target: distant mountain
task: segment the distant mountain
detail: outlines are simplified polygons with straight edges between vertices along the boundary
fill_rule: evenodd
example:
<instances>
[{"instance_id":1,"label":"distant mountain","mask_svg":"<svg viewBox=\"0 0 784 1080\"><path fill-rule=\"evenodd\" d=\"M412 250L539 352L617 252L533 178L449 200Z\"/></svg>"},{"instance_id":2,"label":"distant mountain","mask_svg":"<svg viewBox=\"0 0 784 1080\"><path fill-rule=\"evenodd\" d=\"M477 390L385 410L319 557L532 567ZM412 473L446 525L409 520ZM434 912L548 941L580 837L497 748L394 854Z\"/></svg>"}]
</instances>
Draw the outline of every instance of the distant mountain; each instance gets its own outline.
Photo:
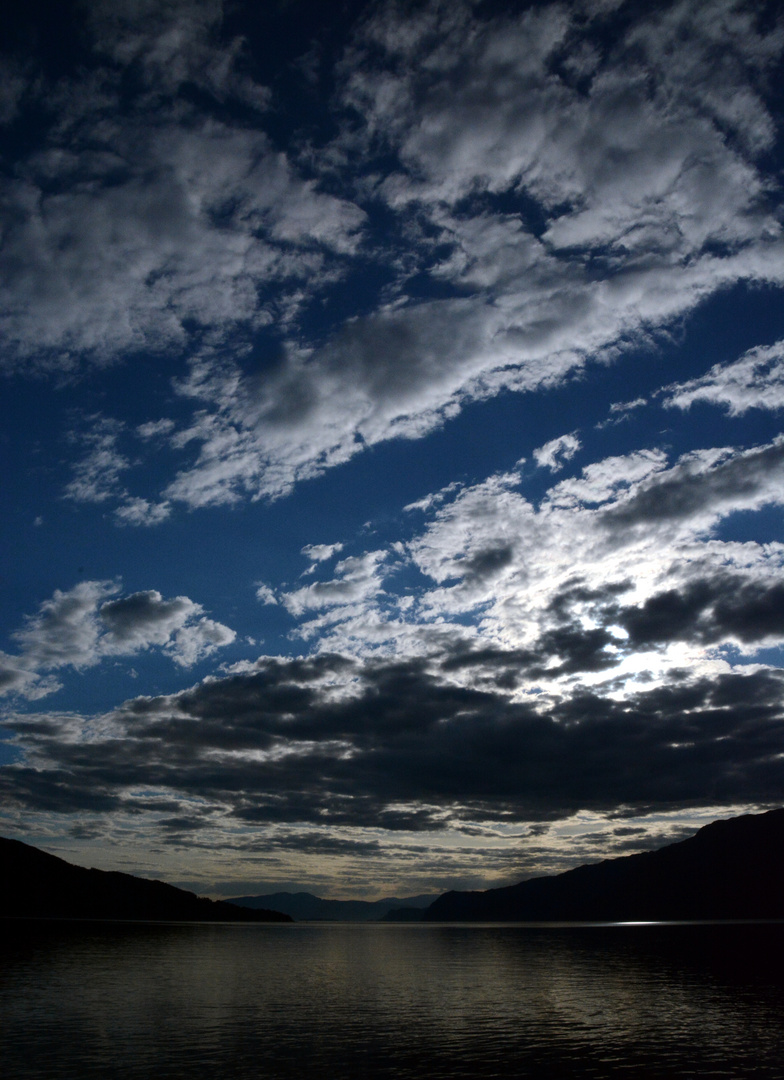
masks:
<instances>
[{"instance_id":1,"label":"distant mountain","mask_svg":"<svg viewBox=\"0 0 784 1080\"><path fill-rule=\"evenodd\" d=\"M409 907L395 907L382 916L380 921L385 922L421 922L423 918L424 909Z\"/></svg>"},{"instance_id":2,"label":"distant mountain","mask_svg":"<svg viewBox=\"0 0 784 1080\"><path fill-rule=\"evenodd\" d=\"M142 879L124 873L82 868L16 840L0 838L0 872L3 884L0 894L0 917L21 917L212 921L264 921L291 922L290 916L273 910L245 910L226 902L209 900L159 881Z\"/></svg>"},{"instance_id":3,"label":"distant mountain","mask_svg":"<svg viewBox=\"0 0 784 1080\"><path fill-rule=\"evenodd\" d=\"M232 897L228 902L246 908L272 907L289 915L297 920L372 921L383 919L392 909L418 909L422 911L436 899L435 894L423 895L404 898L386 898L374 902L324 899L306 892L279 892L255 896Z\"/></svg>"},{"instance_id":4,"label":"distant mountain","mask_svg":"<svg viewBox=\"0 0 784 1080\"><path fill-rule=\"evenodd\" d=\"M478 892L447 892L422 913L424 921L622 921L724 919L784 919L784 808L715 822L700 829L695 836L660 849L583 866L558 875L531 879L513 886Z\"/></svg>"}]
</instances>

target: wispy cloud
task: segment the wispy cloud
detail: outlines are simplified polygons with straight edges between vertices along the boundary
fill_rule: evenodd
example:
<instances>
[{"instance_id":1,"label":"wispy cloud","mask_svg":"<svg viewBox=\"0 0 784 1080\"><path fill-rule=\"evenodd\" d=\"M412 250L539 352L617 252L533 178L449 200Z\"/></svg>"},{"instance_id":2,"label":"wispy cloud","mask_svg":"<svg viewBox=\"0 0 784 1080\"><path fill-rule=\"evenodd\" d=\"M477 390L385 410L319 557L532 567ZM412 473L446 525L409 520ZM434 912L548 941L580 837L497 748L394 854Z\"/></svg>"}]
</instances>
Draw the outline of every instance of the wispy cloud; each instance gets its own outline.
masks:
<instances>
[{"instance_id":1,"label":"wispy cloud","mask_svg":"<svg viewBox=\"0 0 784 1080\"><path fill-rule=\"evenodd\" d=\"M665 406L687 410L694 402L704 402L724 407L732 416L740 415L753 408L776 411L784 407L784 342L780 341L769 347L755 347L733 362L715 365L702 377L666 387L662 391Z\"/></svg>"}]
</instances>

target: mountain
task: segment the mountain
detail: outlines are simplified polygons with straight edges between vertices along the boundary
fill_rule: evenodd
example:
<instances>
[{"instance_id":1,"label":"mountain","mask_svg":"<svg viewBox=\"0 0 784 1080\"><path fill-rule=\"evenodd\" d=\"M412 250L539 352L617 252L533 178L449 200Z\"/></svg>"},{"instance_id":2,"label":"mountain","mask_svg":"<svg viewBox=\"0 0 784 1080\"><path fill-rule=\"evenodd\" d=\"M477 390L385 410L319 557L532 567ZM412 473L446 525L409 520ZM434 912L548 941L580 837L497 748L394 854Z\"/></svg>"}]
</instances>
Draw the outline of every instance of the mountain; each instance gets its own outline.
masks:
<instances>
[{"instance_id":1,"label":"mountain","mask_svg":"<svg viewBox=\"0 0 784 1080\"><path fill-rule=\"evenodd\" d=\"M383 919L393 909L418 909L422 911L437 898L432 894L403 898L386 898L376 901L347 901L324 899L306 892L279 892L256 896L233 897L227 902L246 908L270 907L286 913L297 920L362 921L373 921Z\"/></svg>"},{"instance_id":2,"label":"mountain","mask_svg":"<svg viewBox=\"0 0 784 1080\"><path fill-rule=\"evenodd\" d=\"M531 879L513 886L478 892L447 892L422 913L424 921L622 921L728 919L784 919L784 808L765 813L718 821L701 828L693 837L657 850L578 867L558 875Z\"/></svg>"},{"instance_id":3,"label":"mountain","mask_svg":"<svg viewBox=\"0 0 784 1080\"><path fill-rule=\"evenodd\" d=\"M159 881L138 878L124 873L82 868L16 840L0 838L0 867L3 884L0 894L0 916L20 917L211 921L266 921L291 922L290 917L277 911L241 909L226 902L212 901Z\"/></svg>"}]
</instances>

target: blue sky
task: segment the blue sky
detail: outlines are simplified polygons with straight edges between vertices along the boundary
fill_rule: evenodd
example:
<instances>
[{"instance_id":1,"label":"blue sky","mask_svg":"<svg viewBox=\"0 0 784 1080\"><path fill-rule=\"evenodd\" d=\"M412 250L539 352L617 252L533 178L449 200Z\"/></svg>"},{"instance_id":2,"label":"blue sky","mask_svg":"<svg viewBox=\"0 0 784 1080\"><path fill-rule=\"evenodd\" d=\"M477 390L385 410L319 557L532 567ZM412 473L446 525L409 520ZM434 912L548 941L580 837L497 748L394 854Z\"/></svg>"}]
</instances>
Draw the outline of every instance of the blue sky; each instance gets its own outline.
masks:
<instances>
[{"instance_id":1,"label":"blue sky","mask_svg":"<svg viewBox=\"0 0 784 1080\"><path fill-rule=\"evenodd\" d=\"M2 349L3 597L0 660L2 831L84 863L163 877L215 895L298 887L325 895L370 897L495 884L672 841L716 817L779 805L784 782L781 645L784 640L784 240L782 236L782 65L784 26L776 5L713 0L643 5L612 0L504 5L492 3L221 4L220 0L89 0L61 5L55 24L28 4L9 21L2 44Z\"/></svg>"}]
</instances>

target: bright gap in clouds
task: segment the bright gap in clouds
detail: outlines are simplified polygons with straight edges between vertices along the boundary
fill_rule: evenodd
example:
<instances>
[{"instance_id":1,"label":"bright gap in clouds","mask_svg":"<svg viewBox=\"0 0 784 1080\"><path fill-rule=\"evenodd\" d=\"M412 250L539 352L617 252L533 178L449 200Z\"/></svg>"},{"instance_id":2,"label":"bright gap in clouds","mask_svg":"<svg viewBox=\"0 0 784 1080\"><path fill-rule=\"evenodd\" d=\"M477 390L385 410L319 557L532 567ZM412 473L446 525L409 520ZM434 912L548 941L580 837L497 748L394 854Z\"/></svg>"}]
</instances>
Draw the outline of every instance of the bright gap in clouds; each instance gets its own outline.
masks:
<instances>
[{"instance_id":1,"label":"bright gap in clouds","mask_svg":"<svg viewBox=\"0 0 784 1080\"><path fill-rule=\"evenodd\" d=\"M0 255L6 574L0 664L4 830L87 862L133 868L228 894L294 883L320 893L401 894L489 884L676 839L713 817L778 803L783 784L781 687L784 325L781 196L783 27L777 7L730 0L641 4L357 3L336 14L302 3L276 10L210 0L107 4L94 0L58 8L58 22L31 36L35 13L18 11L0 62L8 152L1 174L5 239Z\"/></svg>"}]
</instances>

